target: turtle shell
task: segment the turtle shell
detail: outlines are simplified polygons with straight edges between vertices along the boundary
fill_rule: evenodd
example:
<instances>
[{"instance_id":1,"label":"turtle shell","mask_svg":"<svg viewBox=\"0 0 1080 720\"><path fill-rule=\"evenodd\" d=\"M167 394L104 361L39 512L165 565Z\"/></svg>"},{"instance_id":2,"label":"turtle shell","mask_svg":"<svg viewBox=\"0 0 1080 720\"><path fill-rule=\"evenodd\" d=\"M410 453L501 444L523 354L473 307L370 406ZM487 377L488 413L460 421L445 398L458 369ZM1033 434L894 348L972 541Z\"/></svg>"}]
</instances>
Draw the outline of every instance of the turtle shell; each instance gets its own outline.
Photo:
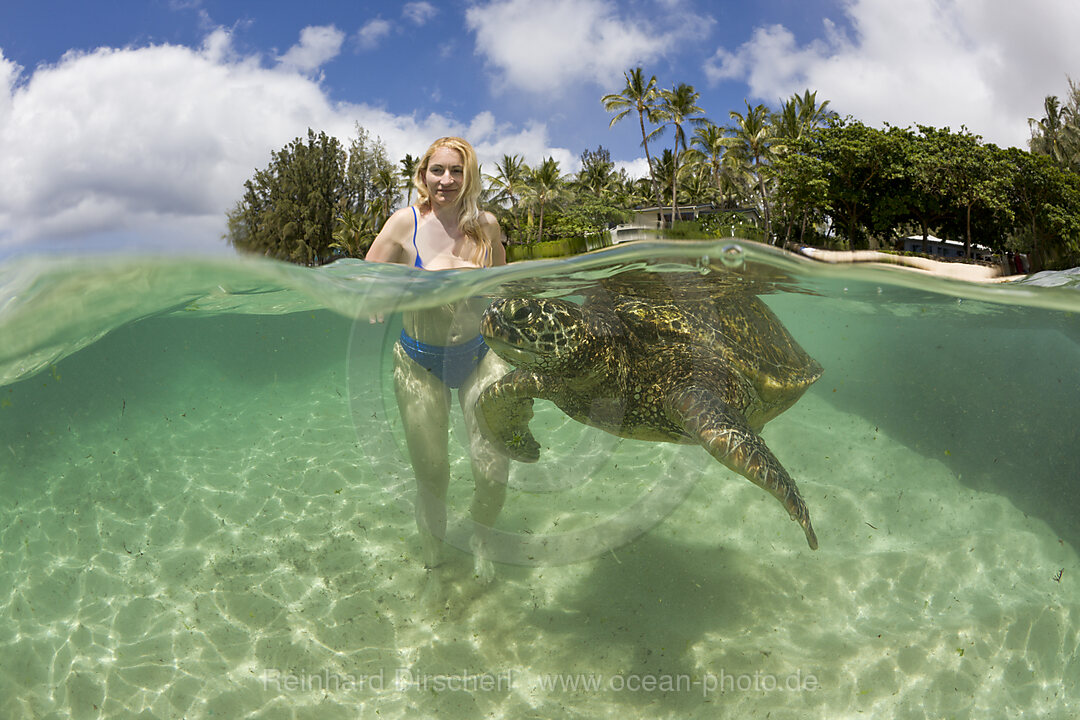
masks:
<instances>
[{"instance_id":1,"label":"turtle shell","mask_svg":"<svg viewBox=\"0 0 1080 720\"><path fill-rule=\"evenodd\" d=\"M616 317L626 330L647 346L662 344L691 344L718 355L732 368L750 380L764 400L775 401L791 394L795 400L822 375L822 367L799 345L772 311L755 294L763 289L757 281L727 271L722 266L704 274L696 272L627 272L607 278L585 299L585 309Z\"/></svg>"}]
</instances>

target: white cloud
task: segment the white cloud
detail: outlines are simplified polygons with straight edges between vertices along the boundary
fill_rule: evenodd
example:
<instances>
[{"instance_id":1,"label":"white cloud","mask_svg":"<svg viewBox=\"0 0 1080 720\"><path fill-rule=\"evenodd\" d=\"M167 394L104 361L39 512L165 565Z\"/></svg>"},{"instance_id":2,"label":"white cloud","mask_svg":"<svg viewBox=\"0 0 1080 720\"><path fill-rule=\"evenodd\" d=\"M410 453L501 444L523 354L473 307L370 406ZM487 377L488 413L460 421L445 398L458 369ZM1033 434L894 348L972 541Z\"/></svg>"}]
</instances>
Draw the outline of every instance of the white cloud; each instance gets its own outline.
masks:
<instances>
[{"instance_id":1,"label":"white cloud","mask_svg":"<svg viewBox=\"0 0 1080 720\"><path fill-rule=\"evenodd\" d=\"M621 170L625 170L628 176L633 179L645 178L649 177L649 167L645 158L641 157L628 162L622 161L615 161L615 167L616 171Z\"/></svg>"},{"instance_id":2,"label":"white cloud","mask_svg":"<svg viewBox=\"0 0 1080 720\"><path fill-rule=\"evenodd\" d=\"M499 74L498 85L513 87L534 93L557 92L582 81L606 85L619 78L627 68L654 61L688 33L698 32L709 24L707 20L688 16L679 2L667 3L672 8L640 16L623 16L617 4L608 0L492 0L485 4L472 6L466 12L467 27L475 33L477 50ZM669 24L677 30L665 31Z\"/></svg>"},{"instance_id":3,"label":"white cloud","mask_svg":"<svg viewBox=\"0 0 1080 720\"><path fill-rule=\"evenodd\" d=\"M2 50L0 50L0 123L4 122L8 116L11 110L11 92L18 78L22 72L22 68L14 62L7 59L3 56Z\"/></svg>"},{"instance_id":4,"label":"white cloud","mask_svg":"<svg viewBox=\"0 0 1080 720\"><path fill-rule=\"evenodd\" d=\"M375 50L390 33L401 32L400 22L397 26L390 21L377 17L364 24L358 32L356 37L358 45L365 50ZM421 1L405 3L402 9L402 16L414 25L422 26L432 19L438 12L438 8L428 2Z\"/></svg>"},{"instance_id":5,"label":"white cloud","mask_svg":"<svg viewBox=\"0 0 1080 720\"><path fill-rule=\"evenodd\" d=\"M221 247L226 213L242 195L244 181L270 162L270 153L314 127L349 143L357 123L384 141L391 159L420 154L435 137L463 133L476 143L483 160L493 162L504 150L539 156L547 151L547 129L541 124L519 131L499 124L483 112L468 125L439 116L398 116L370 106L331 102L314 78L280 65L270 69L260 57L236 55L225 31L216 31L197 49L167 45L66 54L57 64L38 67L28 76L0 53L0 249L36 242L88 245L118 238L135 238L147 246L198 249Z\"/></svg>"},{"instance_id":6,"label":"white cloud","mask_svg":"<svg viewBox=\"0 0 1080 720\"><path fill-rule=\"evenodd\" d=\"M1022 3L976 0L852 0L842 5L852 28L850 36L827 20L822 38L800 47L789 29L777 25L757 28L747 42L733 52L721 47L704 68L711 81L746 80L754 98L771 103L807 88L818 91L819 98L831 100L831 108L875 125L885 122L901 126L917 123L956 129L963 125L992 143L1025 147L1029 134L1027 117L1040 114L1045 95L1065 93L1065 74L1080 69L1080 46L1073 36L1080 25L1080 4L1072 0L1032 0Z\"/></svg>"},{"instance_id":7,"label":"white cloud","mask_svg":"<svg viewBox=\"0 0 1080 720\"><path fill-rule=\"evenodd\" d=\"M415 24L420 25L426 24L430 20L438 13L438 9L429 2L423 1L417 2L409 2L404 5L402 11L403 16Z\"/></svg>"},{"instance_id":8,"label":"white cloud","mask_svg":"<svg viewBox=\"0 0 1080 720\"><path fill-rule=\"evenodd\" d=\"M365 49L374 49L384 37L388 35L392 28L391 24L387 21L379 18L376 18L365 24L358 32L358 40L361 47Z\"/></svg>"},{"instance_id":9,"label":"white cloud","mask_svg":"<svg viewBox=\"0 0 1080 720\"><path fill-rule=\"evenodd\" d=\"M474 145L485 172L490 172L503 155L520 155L528 165L538 165L548 157L552 157L559 162L563 174L575 169L577 162L577 156L565 148L550 148L546 127L535 122L520 132L511 133L504 130L488 135L466 135ZM468 132L473 132L471 126Z\"/></svg>"},{"instance_id":10,"label":"white cloud","mask_svg":"<svg viewBox=\"0 0 1080 720\"><path fill-rule=\"evenodd\" d=\"M338 55L345 37L344 33L332 25L327 26L310 26L303 29L300 35L300 42L289 49L284 55L279 58L279 63L282 67L308 73L312 72Z\"/></svg>"}]
</instances>

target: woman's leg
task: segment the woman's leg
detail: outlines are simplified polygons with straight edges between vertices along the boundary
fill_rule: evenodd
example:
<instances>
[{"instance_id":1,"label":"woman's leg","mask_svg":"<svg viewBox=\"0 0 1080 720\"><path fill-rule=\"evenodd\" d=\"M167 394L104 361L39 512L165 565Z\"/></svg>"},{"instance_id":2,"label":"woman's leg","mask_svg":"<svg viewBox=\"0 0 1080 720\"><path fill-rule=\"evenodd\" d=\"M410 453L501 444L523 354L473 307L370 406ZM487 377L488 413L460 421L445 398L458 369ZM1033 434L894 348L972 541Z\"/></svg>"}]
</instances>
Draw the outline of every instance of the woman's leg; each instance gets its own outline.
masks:
<instances>
[{"instance_id":1,"label":"woman's leg","mask_svg":"<svg viewBox=\"0 0 1080 720\"><path fill-rule=\"evenodd\" d=\"M493 567L487 553L487 544L491 530L504 503L510 459L480 434L475 411L476 401L482 391L513 368L492 352L487 352L477 368L459 390L459 400L464 416L469 439L469 449L475 488L470 514L475 524L472 542L477 577L486 583L493 577Z\"/></svg>"},{"instance_id":2,"label":"woman's leg","mask_svg":"<svg viewBox=\"0 0 1080 720\"><path fill-rule=\"evenodd\" d=\"M416 479L416 520L422 543L424 565L430 569L441 563L441 548L446 529L446 495L449 478L448 433L450 390L429 372L409 358L399 343L394 346L394 374L395 394L401 415L408 448Z\"/></svg>"}]
</instances>

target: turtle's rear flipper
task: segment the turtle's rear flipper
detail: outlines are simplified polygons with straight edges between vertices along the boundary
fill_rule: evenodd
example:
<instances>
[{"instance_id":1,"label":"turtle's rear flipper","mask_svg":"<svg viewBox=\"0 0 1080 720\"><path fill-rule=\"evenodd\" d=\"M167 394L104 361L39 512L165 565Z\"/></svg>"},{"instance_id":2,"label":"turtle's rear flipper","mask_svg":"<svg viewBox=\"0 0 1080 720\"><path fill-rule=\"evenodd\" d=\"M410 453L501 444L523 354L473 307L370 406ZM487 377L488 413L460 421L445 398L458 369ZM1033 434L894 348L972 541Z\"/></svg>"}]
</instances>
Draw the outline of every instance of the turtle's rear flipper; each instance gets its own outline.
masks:
<instances>
[{"instance_id":1,"label":"turtle's rear flipper","mask_svg":"<svg viewBox=\"0 0 1080 720\"><path fill-rule=\"evenodd\" d=\"M532 388L519 371L513 371L485 389L478 398L476 404L476 416L481 434L497 447L502 449L511 459L521 462L535 462L539 459L540 447L529 429L529 423L533 416L533 397L529 394Z\"/></svg>"},{"instance_id":2,"label":"turtle's rear flipper","mask_svg":"<svg viewBox=\"0 0 1080 720\"><path fill-rule=\"evenodd\" d=\"M697 439L718 461L769 492L781 502L791 517L801 525L811 549L817 549L818 545L807 508L794 482L760 437L752 431L742 413L728 405L714 389L691 386L672 392L667 399L666 410L671 420L681 425L688 435Z\"/></svg>"}]
</instances>

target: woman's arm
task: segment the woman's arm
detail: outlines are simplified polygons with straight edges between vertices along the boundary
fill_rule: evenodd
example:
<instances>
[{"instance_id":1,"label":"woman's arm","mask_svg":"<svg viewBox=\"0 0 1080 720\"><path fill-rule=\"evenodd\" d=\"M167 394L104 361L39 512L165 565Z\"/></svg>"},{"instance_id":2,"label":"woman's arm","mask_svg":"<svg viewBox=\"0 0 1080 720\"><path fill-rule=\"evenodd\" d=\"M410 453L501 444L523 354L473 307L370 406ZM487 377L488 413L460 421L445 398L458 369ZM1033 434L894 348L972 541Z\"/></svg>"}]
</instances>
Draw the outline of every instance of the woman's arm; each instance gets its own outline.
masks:
<instances>
[{"instance_id":1,"label":"woman's arm","mask_svg":"<svg viewBox=\"0 0 1080 720\"><path fill-rule=\"evenodd\" d=\"M505 237L494 215L488 211L482 214L482 227L489 240L491 249L491 266L500 266L506 264L505 243Z\"/></svg>"},{"instance_id":2,"label":"woman's arm","mask_svg":"<svg viewBox=\"0 0 1080 720\"><path fill-rule=\"evenodd\" d=\"M405 241L411 242L413 223L411 209L407 207L395 211L387 221L374 240L364 259L373 262L398 263L405 264L408 260L408 255L405 248Z\"/></svg>"}]
</instances>

